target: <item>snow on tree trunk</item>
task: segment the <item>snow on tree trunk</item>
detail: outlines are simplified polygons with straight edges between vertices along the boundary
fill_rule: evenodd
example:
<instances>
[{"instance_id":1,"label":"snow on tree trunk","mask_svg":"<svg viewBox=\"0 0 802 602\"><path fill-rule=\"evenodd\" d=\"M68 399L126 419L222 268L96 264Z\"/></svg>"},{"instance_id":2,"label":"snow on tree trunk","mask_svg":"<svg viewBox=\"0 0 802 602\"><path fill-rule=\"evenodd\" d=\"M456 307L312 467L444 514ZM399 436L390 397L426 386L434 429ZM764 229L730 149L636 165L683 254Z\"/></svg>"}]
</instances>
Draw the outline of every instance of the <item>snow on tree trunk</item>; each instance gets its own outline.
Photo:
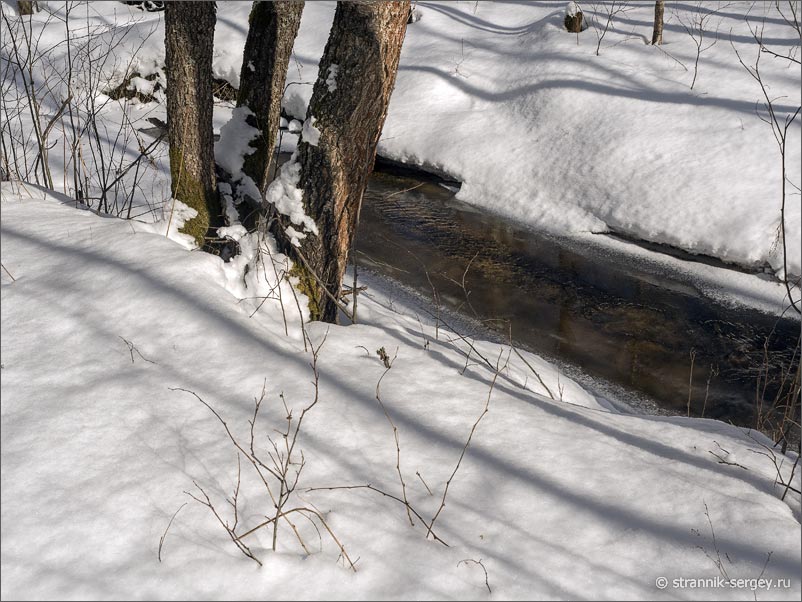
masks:
<instances>
[{"instance_id":1,"label":"snow on tree trunk","mask_svg":"<svg viewBox=\"0 0 802 602\"><path fill-rule=\"evenodd\" d=\"M656 0L655 7L655 14L652 41L652 45L662 45L663 24L664 18L664 0Z\"/></svg>"},{"instance_id":2,"label":"snow on tree trunk","mask_svg":"<svg viewBox=\"0 0 802 602\"><path fill-rule=\"evenodd\" d=\"M564 20L564 24L568 32L574 33L578 33L582 31L583 14L576 2L573 1L568 3L566 11L566 15Z\"/></svg>"},{"instance_id":3,"label":"snow on tree trunk","mask_svg":"<svg viewBox=\"0 0 802 602\"><path fill-rule=\"evenodd\" d=\"M274 228L282 246L296 261L296 271L301 281L301 289L308 295L311 318L335 323L338 314L337 305L331 298L338 298L362 198L375 158L375 154L395 80L410 7L407 0L391 2L339 2L328 42L323 55L299 145L297 159L301 172L298 186L303 191L303 211L315 221L319 234L309 233L294 247L283 227Z\"/></svg>"},{"instance_id":4,"label":"snow on tree trunk","mask_svg":"<svg viewBox=\"0 0 802 602\"><path fill-rule=\"evenodd\" d=\"M181 231L194 237L199 246L203 246L210 227L220 224L220 208L215 185L213 135L212 49L216 16L214 2L169 2L166 7L165 27L168 133L170 151L171 189L174 197L197 211L197 216L186 222Z\"/></svg>"},{"instance_id":5,"label":"snow on tree trunk","mask_svg":"<svg viewBox=\"0 0 802 602\"><path fill-rule=\"evenodd\" d=\"M261 136L250 144L256 149L245 158L243 172L253 180L262 194L269 183L273 169L275 143L280 121L280 105L283 94L287 71L294 41L297 34L304 5L303 1L278 1L274 2L255 2L249 18L249 28L240 77L240 85L237 106L246 106L255 114L247 119L248 124L261 131Z\"/></svg>"}]
</instances>

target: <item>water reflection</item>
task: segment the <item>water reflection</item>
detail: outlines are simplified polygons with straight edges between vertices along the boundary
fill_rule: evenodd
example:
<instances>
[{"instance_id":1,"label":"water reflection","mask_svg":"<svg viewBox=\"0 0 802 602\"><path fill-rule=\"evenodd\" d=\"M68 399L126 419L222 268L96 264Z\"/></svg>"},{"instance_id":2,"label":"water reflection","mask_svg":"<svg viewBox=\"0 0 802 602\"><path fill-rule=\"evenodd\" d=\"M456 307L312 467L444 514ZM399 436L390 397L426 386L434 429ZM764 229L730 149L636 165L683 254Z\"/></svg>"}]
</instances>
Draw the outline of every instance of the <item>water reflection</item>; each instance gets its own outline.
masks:
<instances>
[{"instance_id":1,"label":"water reflection","mask_svg":"<svg viewBox=\"0 0 802 602\"><path fill-rule=\"evenodd\" d=\"M453 192L434 182L423 182L400 174L374 173L363 205L357 248L357 260L431 297L433 286L444 304L482 320L500 319L489 324L506 333L511 326L514 339L525 348L579 367L587 374L617 383L654 399L671 412L685 413L692 379L691 413L751 426L754 422L756 376L764 362L764 342L771 374L778 379L781 371L799 360L792 355L799 338L799 322L779 320L759 312L726 308L702 296L689 283L665 280L605 252L576 249L566 241L530 231L505 220L486 215L455 200Z\"/></svg>"}]
</instances>

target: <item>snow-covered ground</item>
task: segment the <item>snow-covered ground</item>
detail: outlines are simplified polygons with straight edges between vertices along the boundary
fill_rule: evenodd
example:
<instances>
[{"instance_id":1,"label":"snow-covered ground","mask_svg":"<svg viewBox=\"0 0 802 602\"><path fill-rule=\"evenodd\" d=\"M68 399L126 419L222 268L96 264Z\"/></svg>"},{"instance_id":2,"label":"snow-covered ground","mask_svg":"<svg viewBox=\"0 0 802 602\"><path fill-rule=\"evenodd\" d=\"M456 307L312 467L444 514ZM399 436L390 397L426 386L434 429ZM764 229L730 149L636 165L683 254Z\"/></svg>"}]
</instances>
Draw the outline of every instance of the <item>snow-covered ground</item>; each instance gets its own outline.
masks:
<instances>
[{"instance_id":1,"label":"snow-covered ground","mask_svg":"<svg viewBox=\"0 0 802 602\"><path fill-rule=\"evenodd\" d=\"M790 579L790 588L755 592L759 599L799 599L800 511L798 495L783 495L762 437L715 421L623 415L608 411L579 387L533 356L524 355L558 400L552 400L526 365L506 348L479 342L477 349L493 363L507 364L490 390L494 373L474 355L464 370L466 344L399 303L373 285L360 304L361 324L346 327L306 324L311 345L319 345L319 403L306 415L298 444L306 463L292 505L318 509L358 567L355 574L338 562L339 549L323 529L297 517L296 525L311 554L305 554L288 526L280 529L278 553L270 551L270 530L257 531L247 543L264 564L261 568L240 554L209 510L186 496L198 482L226 521L234 521L228 503L237 481L237 454L219 421L185 389L195 392L219 412L237 438L246 443L254 398L267 391L257 424L256 449L267 456L268 436L284 426L283 396L296 419L314 395L311 351L304 351L297 308L283 289L287 334L277 293L259 307L275 276L269 268L244 291L239 268L126 222L75 209L64 196L2 184L2 442L2 598L289 599L470 599L490 597L481 566L460 560L482 560L494 598L753 599L749 588L674 588L678 578ZM385 369L375 351L383 347L394 361L381 382L380 396L398 430L401 468L409 501L428 521L438 509L446 483L490 394L489 410L476 429L434 530L450 547L426 539L422 524L410 525L402 504L365 489L309 492L308 488L370 484L401 497L393 431L376 399L376 386ZM242 533L274 512L268 497L243 458L238 507ZM174 512L189 500L166 534L159 563L159 542ZM794 457L777 458L787 479ZM658 576L672 581L664 592L655 587Z\"/></svg>"},{"instance_id":2,"label":"snow-covered ground","mask_svg":"<svg viewBox=\"0 0 802 602\"><path fill-rule=\"evenodd\" d=\"M281 276L288 266L271 241L237 231L243 253L229 263L198 251L177 230L189 213L169 198L169 175L162 146L142 164L145 176L130 192L136 219L126 221L76 207L63 133L55 124L50 161L57 193L30 182L2 182L2 272L0 294L2 377L2 529L0 589L3 599L428 599L661 599L800 599L800 497L784 488L797 456L768 451L763 436L712 420L621 415L534 355L476 340L475 348L375 280L359 299L359 325L307 324L303 300ZM751 112L760 92L733 58L729 40L753 53L743 19L749 4L726 6L716 19L721 40L703 55L694 91L689 90L691 73L639 38L650 34L651 2L617 16L596 57L593 28L575 37L561 31L563 3L418 2L421 19L409 27L399 76L380 150L392 158L447 172L463 181L460 198L531 224L580 237L609 228L748 265L777 262L777 158L770 129ZM264 567L243 556L209 509L187 497L203 488L223 520L232 523L238 456L221 423L191 392L212 406L247 450L255 400L266 391L255 427L255 452L267 461L271 436L280 447L289 409L294 423L318 393L318 402L305 416L293 457L305 465L288 506L311 509L291 515L308 554L284 522L273 553L267 527L243 539ZM164 50L161 16L111 2L75 5L70 22L78 46L88 30L115 46L115 60L92 67L115 85L126 71L158 76ZM37 81L44 82L43 123L58 112L67 84L44 74L64 73L64 2L39 2L46 10L30 19L49 60L35 64ZM308 2L290 74L295 81L313 81L332 15L332 4ZM236 83L250 3L219 3L215 73ZM242 534L276 512L262 484L242 453L236 532ZM149 127L146 118L165 118L163 105L97 98L100 130L113 137L128 117L136 128ZM694 15L697 5L668 4L664 50L692 69L692 41L680 26ZM766 59L765 69L784 105L799 104L798 74ZM433 530L449 547L426 537L426 528L397 501L367 489L309 490L366 484L408 501L428 523L446 498ZM117 142L114 158L132 161L152 137L130 133ZM788 250L799 274L799 203L791 196ZM24 129L30 116L13 112L14 93L4 81L4 125ZM311 86L294 85L284 101L287 111L301 117ZM789 178L799 183L798 121L790 131ZM776 16L769 17L765 34L780 45L790 37ZM84 100L98 89L79 71L73 92ZM229 120L231 107L219 106L214 121L218 130ZM717 587L695 588L683 579L717 579ZM101 184L87 146L91 191ZM780 288L756 277L738 287ZM326 524L358 568L351 572ZM152 91L153 81L132 81L141 92ZM9 2L1 4L10 23L16 18ZM120 199L110 213L127 213ZM389 371L376 352L388 353ZM133 170L120 180L132 186Z\"/></svg>"}]
</instances>

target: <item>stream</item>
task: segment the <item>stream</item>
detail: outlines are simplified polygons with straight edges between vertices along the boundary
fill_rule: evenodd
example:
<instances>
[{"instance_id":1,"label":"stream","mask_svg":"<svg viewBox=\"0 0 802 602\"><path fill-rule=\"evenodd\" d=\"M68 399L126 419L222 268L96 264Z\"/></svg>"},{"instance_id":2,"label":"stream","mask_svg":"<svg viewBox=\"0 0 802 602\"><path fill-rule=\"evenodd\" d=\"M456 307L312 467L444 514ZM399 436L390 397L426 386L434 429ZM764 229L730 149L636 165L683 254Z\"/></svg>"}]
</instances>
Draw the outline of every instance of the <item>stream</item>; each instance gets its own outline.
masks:
<instances>
[{"instance_id":1,"label":"stream","mask_svg":"<svg viewBox=\"0 0 802 602\"><path fill-rule=\"evenodd\" d=\"M686 415L690 404L690 415L720 419L744 426L755 426L758 398L773 401L790 369L792 376L798 366L799 320L782 319L753 310L730 307L703 295L688 281L644 268L636 258L528 229L523 225L480 211L454 198L458 186L386 163L378 163L364 198L356 244L357 265L398 283L431 301L436 293L442 306L488 328L500 340L508 340L511 331L514 343L558 364L563 371L596 393L637 412Z\"/></svg>"}]
</instances>

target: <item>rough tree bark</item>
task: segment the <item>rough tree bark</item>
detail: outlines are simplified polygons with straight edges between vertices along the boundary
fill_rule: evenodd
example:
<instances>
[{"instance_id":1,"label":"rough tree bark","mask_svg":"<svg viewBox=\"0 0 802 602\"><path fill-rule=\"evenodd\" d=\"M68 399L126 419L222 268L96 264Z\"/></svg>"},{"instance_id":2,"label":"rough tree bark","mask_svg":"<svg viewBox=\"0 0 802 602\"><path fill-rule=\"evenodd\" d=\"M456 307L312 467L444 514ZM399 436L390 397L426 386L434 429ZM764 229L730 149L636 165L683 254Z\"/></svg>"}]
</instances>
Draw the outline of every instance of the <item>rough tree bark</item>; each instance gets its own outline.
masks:
<instances>
[{"instance_id":1,"label":"rough tree bark","mask_svg":"<svg viewBox=\"0 0 802 602\"><path fill-rule=\"evenodd\" d=\"M582 28L583 22L583 13L575 3L569 3L568 11L565 17L564 22L567 31L571 33L579 33L584 29Z\"/></svg>"},{"instance_id":2,"label":"rough tree bark","mask_svg":"<svg viewBox=\"0 0 802 602\"><path fill-rule=\"evenodd\" d=\"M19 0L18 5L19 15L31 15L39 11L38 2L37 0Z\"/></svg>"},{"instance_id":3,"label":"rough tree bark","mask_svg":"<svg viewBox=\"0 0 802 602\"><path fill-rule=\"evenodd\" d=\"M220 207L215 184L212 114L213 110L212 69L212 55L216 10L214 2L177 1L167 3L165 17L165 29L168 131L172 196L198 211L198 215L184 224L181 231L192 236L203 247L210 227L220 225Z\"/></svg>"},{"instance_id":4,"label":"rough tree bark","mask_svg":"<svg viewBox=\"0 0 802 602\"><path fill-rule=\"evenodd\" d=\"M662 45L663 41L662 38L663 32L664 10L664 0L656 0L655 5L655 12L653 32L652 41L652 45Z\"/></svg>"},{"instance_id":5,"label":"rough tree bark","mask_svg":"<svg viewBox=\"0 0 802 602\"><path fill-rule=\"evenodd\" d=\"M245 158L243 172L251 178L263 194L272 177L275 142L279 127L281 99L283 95L286 76L294 42L299 26L304 5L304 1L278 1L274 2L256 1L252 9L240 78L240 85L237 106L247 106L255 115L248 118L248 124L260 130L262 136L250 144L256 150Z\"/></svg>"},{"instance_id":6,"label":"rough tree bark","mask_svg":"<svg viewBox=\"0 0 802 602\"><path fill-rule=\"evenodd\" d=\"M377 143L382 129L395 79L411 3L407 0L390 2L338 2L331 33L320 64L319 75L314 88L297 153L297 161L300 165L299 187L303 192L304 212L315 221L320 235L308 233L297 248L288 242L283 226L273 227L283 249L293 258L301 290L308 295L311 318L336 323L338 315L336 299L340 298L340 290L363 193L374 162Z\"/></svg>"}]
</instances>

